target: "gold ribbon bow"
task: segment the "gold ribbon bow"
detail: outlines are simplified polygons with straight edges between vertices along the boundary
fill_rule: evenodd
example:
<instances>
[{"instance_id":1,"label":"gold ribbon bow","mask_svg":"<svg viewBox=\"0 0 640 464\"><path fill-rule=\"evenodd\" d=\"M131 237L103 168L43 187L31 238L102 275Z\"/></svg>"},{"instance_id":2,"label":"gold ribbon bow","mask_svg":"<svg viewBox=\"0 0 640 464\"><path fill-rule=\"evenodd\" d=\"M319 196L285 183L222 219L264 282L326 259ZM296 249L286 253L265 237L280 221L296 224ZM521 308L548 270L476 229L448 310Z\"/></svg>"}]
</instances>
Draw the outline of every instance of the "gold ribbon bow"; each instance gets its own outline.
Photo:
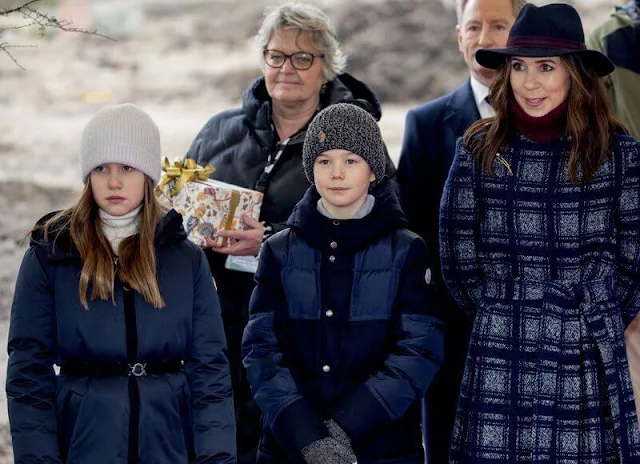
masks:
<instances>
[{"instance_id":1,"label":"gold ribbon bow","mask_svg":"<svg viewBox=\"0 0 640 464\"><path fill-rule=\"evenodd\" d=\"M240 192L234 188L231 193L231 198L230 207L228 215L224 224L223 230L232 230L235 214L240 201ZM223 237L220 245L224 247L228 245L228 237Z\"/></svg>"},{"instance_id":2,"label":"gold ribbon bow","mask_svg":"<svg viewBox=\"0 0 640 464\"><path fill-rule=\"evenodd\" d=\"M173 179L178 179L170 193L173 196L177 195L186 183L195 180L207 180L212 173L217 169L210 165L203 167L199 165L192 159L187 159L183 162L177 159L171 164L167 156L162 159L162 169L165 173L158 185L157 189L161 190L165 185L169 184Z\"/></svg>"}]
</instances>

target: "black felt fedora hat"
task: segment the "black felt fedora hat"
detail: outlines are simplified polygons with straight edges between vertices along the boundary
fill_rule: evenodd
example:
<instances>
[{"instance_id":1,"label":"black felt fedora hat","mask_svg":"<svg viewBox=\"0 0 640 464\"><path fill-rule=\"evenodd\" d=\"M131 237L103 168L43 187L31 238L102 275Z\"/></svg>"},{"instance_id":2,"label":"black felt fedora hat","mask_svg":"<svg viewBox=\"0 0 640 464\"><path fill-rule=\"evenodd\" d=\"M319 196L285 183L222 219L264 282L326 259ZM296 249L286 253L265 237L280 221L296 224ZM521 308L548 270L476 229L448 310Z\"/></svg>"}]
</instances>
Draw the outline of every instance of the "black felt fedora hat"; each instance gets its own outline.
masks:
<instances>
[{"instance_id":1,"label":"black felt fedora hat","mask_svg":"<svg viewBox=\"0 0 640 464\"><path fill-rule=\"evenodd\" d=\"M476 52L476 61L485 68L496 69L503 63L507 57L515 56L528 57L544 57L570 55L574 55L580 58L585 67L593 70L601 76L611 73L615 68L612 62L603 54L597 51L586 49L583 27L578 13L571 5L556 3L539 7L529 3L522 9L510 31L506 49L481 49Z\"/></svg>"}]
</instances>

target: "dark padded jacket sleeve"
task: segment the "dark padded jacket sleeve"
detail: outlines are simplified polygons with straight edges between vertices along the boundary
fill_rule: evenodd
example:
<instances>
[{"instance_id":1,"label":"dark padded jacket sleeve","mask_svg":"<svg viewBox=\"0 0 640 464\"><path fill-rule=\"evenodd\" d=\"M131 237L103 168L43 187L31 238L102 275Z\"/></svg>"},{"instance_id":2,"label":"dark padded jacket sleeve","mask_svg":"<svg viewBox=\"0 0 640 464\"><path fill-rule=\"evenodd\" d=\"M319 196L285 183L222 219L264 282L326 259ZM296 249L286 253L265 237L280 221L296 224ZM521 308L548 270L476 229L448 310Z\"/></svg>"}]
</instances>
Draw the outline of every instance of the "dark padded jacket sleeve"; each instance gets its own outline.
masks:
<instances>
[{"instance_id":1,"label":"dark padded jacket sleeve","mask_svg":"<svg viewBox=\"0 0 640 464\"><path fill-rule=\"evenodd\" d=\"M46 258L44 251L31 247L26 252L19 272L12 306L8 342L8 362L6 388L9 414L15 462L23 464L45 463L49 464L62 463L57 437L57 429L55 395L55 374L53 368L57 348L56 321L52 283L45 269Z\"/></svg>"}]
</instances>

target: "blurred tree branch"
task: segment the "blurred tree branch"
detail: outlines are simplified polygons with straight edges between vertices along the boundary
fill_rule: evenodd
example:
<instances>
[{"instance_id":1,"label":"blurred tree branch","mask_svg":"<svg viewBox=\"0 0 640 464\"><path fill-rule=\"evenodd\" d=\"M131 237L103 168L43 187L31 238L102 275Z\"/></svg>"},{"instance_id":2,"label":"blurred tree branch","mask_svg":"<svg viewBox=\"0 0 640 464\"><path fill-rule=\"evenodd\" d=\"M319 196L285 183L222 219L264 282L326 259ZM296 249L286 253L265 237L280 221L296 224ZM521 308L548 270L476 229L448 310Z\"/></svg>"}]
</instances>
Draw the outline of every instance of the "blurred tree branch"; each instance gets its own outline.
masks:
<instances>
[{"instance_id":1,"label":"blurred tree branch","mask_svg":"<svg viewBox=\"0 0 640 464\"><path fill-rule=\"evenodd\" d=\"M37 4L42 0L22 0L16 6L0 8L0 17L6 17L19 15L23 17L25 23L17 26L5 27L0 26L0 51L6 54L20 69L25 70L19 63L10 51L11 48L16 48L33 47L22 45L14 45L3 39L5 31L29 28L35 28L41 38L49 30L60 30L64 32L71 32L98 36L110 40L114 40L112 38L99 33L95 30L89 30L76 27L72 20L59 19L53 15L45 13L39 10Z\"/></svg>"}]
</instances>

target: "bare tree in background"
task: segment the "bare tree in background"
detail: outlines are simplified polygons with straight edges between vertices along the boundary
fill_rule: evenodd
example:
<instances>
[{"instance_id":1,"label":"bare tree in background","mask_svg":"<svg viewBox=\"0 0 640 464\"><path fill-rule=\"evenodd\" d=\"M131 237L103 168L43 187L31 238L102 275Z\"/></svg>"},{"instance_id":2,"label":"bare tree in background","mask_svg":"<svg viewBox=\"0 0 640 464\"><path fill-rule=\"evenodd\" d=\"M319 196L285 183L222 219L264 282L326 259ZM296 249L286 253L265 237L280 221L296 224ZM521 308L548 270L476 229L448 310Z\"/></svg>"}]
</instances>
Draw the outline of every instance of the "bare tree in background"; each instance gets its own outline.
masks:
<instances>
[{"instance_id":1,"label":"bare tree in background","mask_svg":"<svg viewBox=\"0 0 640 464\"><path fill-rule=\"evenodd\" d=\"M30 28L34 28L42 38L48 30L60 30L66 32L70 32L94 35L110 40L114 40L107 36L100 34L95 30L88 30L76 27L72 21L63 19L59 19L53 15L45 13L39 10L38 7L42 0L21 0L18 2L11 2L15 6L6 6L6 2L0 2L0 17L20 16L24 19L24 23L16 26L6 27L0 26L0 51L7 55L20 69L24 70L11 52L11 48L22 48L30 46L12 44L5 40L3 36L6 31Z\"/></svg>"}]
</instances>

